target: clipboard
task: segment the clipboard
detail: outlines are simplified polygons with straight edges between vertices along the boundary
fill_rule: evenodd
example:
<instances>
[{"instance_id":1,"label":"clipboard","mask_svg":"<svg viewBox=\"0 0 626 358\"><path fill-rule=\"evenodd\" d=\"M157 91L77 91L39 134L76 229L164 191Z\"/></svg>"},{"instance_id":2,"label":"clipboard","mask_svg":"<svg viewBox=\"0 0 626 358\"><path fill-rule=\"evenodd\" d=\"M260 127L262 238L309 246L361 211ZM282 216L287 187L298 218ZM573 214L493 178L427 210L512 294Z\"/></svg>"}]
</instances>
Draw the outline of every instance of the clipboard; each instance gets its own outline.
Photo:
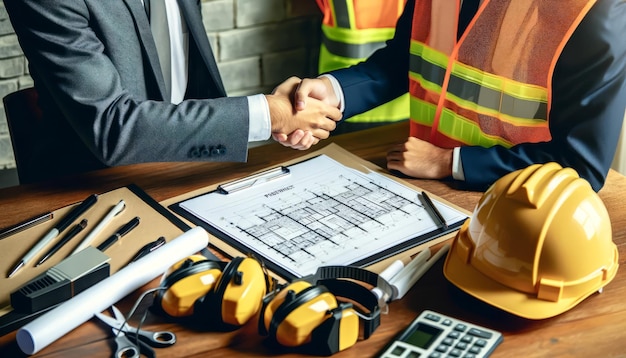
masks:
<instances>
[{"instance_id":1,"label":"clipboard","mask_svg":"<svg viewBox=\"0 0 626 358\"><path fill-rule=\"evenodd\" d=\"M204 188L177 198L165 205L190 223L201 226L218 240L209 240L219 250L233 256L241 253L254 255L262 260L270 271L287 280L291 280L311 274L317 267L329 264L367 267L411 250L422 249L440 242L451 237L468 217L468 213L462 209L433 197L434 201L448 216L447 228L438 226L422 206L417 195L421 190L398 178L389 175L378 167L352 154L335 144L330 144L321 150L280 165L263 170L238 180ZM433 229L407 237L396 243L386 243L365 255L356 253L346 262L319 259L315 267L307 267L299 261L305 261L309 258L298 254L288 260L297 260L298 264L286 263L285 252L276 248L284 246L279 242L271 248L267 248L268 237L272 243L279 231L301 230L288 226L279 226L278 221L288 221L280 210L276 210L277 219L268 226L277 225L274 232L261 238L244 232L267 229L261 226L255 227L249 226L238 232L233 228L217 222L221 214L223 221L239 222L231 226L243 225L240 220L246 221L249 214L264 216L255 205L261 207L260 195L268 198L292 191L299 195L303 195L302 183L308 180L316 184L313 173L322 162L325 166L327 161L333 161L329 164L334 173L340 173L357 186L368 180L376 180L386 185L402 187L401 191L410 193L411 198L397 196L394 190L388 190L390 197L406 204L403 208L407 210L405 217L393 223L399 226L404 222L410 222L411 209L423 219L427 216ZM368 246L362 242L354 245L350 250L342 246L344 257L351 256L352 251L365 250ZM295 240L313 236L311 226L302 229L303 234ZM305 200L304 196L295 200L286 194L279 200L294 200L294 206L302 204L296 200ZM326 220L340 220L341 215L329 216ZM327 205L320 196L316 205ZM354 231L348 234L342 233L354 240ZM302 265L302 272L291 265ZM204 204L209 214L201 212ZM315 248L324 255L330 252ZM283 238L293 239L288 232ZM328 176L322 175L320 180L328 180ZM362 224L372 229L371 223ZM370 182L374 188L378 183ZM391 212L385 214L394 215L398 213ZM309 209L315 211L314 204ZM373 240L368 240L367 245L371 244ZM372 236L380 234L373 231ZM246 212L236 212L240 209Z\"/></svg>"}]
</instances>

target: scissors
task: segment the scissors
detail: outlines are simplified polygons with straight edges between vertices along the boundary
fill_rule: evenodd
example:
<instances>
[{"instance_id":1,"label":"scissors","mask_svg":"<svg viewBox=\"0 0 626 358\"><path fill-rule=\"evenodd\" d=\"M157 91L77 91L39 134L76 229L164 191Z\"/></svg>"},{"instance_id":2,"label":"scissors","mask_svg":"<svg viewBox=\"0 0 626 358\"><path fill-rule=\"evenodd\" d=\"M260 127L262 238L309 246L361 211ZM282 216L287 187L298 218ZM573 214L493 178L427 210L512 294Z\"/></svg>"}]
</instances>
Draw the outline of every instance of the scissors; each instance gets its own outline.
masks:
<instances>
[{"instance_id":1,"label":"scissors","mask_svg":"<svg viewBox=\"0 0 626 358\"><path fill-rule=\"evenodd\" d=\"M137 358L142 354L150 358L155 357L155 351L150 347L162 348L172 346L176 341L176 337L174 333L170 331L155 331L155 332L138 329L127 324L124 315L115 306L111 306L115 318L97 312L95 316L108 325L112 330L115 336L116 349L114 357L119 358ZM133 339L135 337L139 338L137 340Z\"/></svg>"}]
</instances>

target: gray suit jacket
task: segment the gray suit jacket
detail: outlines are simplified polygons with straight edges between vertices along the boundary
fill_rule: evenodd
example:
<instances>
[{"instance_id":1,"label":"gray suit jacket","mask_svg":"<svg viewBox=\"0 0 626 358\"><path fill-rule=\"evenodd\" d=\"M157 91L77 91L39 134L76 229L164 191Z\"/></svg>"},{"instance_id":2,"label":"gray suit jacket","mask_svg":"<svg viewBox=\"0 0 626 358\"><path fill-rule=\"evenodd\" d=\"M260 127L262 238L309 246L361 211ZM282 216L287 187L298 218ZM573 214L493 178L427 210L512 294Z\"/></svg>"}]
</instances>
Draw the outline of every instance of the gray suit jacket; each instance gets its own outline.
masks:
<instances>
[{"instance_id":1,"label":"gray suit jacket","mask_svg":"<svg viewBox=\"0 0 626 358\"><path fill-rule=\"evenodd\" d=\"M201 18L199 0L178 0L189 29L189 82L184 102L178 105L162 101L166 90L146 12L140 0L3 0L21 46L29 62L30 74L39 93L40 105L44 113L44 128L39 128L45 136L40 142L41 158L47 159L32 164L52 177L73 172L141 162L175 161L246 161L249 121L246 97L227 98Z\"/></svg>"}]
</instances>

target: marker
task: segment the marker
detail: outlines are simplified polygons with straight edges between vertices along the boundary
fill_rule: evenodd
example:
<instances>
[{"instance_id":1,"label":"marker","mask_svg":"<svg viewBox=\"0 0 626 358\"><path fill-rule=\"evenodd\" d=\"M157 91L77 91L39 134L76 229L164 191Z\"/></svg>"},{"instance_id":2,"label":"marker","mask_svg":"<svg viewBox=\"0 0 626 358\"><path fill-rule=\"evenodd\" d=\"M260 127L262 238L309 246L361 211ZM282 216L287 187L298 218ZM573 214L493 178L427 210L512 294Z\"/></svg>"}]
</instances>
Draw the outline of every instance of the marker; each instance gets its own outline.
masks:
<instances>
[{"instance_id":1,"label":"marker","mask_svg":"<svg viewBox=\"0 0 626 358\"><path fill-rule=\"evenodd\" d=\"M128 222L124 225L115 233L97 247L100 251L104 251L116 242L121 238L127 234L137 226L139 225L140 219L139 217L135 217Z\"/></svg>"},{"instance_id":2,"label":"marker","mask_svg":"<svg viewBox=\"0 0 626 358\"><path fill-rule=\"evenodd\" d=\"M70 255L72 255L80 251L90 245L96 235L98 235L104 228L107 225L112 221L115 216L122 212L125 208L125 204L124 200L120 200L106 215L97 225L83 240L79 245Z\"/></svg>"},{"instance_id":3,"label":"marker","mask_svg":"<svg viewBox=\"0 0 626 358\"><path fill-rule=\"evenodd\" d=\"M7 277L10 278L24 266L52 240L59 235L59 233L66 229L71 223L95 204L98 198L96 194L93 194L83 201L83 202L76 206L53 227L43 238L38 241L36 245L29 250L9 273Z\"/></svg>"}]
</instances>

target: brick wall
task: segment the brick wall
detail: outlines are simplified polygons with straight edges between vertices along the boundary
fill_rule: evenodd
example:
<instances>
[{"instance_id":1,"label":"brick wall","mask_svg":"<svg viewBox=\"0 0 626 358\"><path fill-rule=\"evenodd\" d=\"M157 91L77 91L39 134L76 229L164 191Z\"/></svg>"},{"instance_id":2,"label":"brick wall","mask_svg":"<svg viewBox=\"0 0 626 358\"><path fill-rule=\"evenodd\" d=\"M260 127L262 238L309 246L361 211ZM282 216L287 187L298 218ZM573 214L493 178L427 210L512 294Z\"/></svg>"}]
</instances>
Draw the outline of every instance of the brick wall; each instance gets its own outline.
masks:
<instances>
[{"instance_id":1,"label":"brick wall","mask_svg":"<svg viewBox=\"0 0 626 358\"><path fill-rule=\"evenodd\" d=\"M202 0L203 21L211 42L228 95L243 95L268 92L290 75L311 76L316 75L319 41L320 15L314 0ZM32 80L28 74L27 64L12 28L2 0L0 7L0 98L20 88L32 86ZM15 167L4 109L0 109L0 170Z\"/></svg>"}]
</instances>

